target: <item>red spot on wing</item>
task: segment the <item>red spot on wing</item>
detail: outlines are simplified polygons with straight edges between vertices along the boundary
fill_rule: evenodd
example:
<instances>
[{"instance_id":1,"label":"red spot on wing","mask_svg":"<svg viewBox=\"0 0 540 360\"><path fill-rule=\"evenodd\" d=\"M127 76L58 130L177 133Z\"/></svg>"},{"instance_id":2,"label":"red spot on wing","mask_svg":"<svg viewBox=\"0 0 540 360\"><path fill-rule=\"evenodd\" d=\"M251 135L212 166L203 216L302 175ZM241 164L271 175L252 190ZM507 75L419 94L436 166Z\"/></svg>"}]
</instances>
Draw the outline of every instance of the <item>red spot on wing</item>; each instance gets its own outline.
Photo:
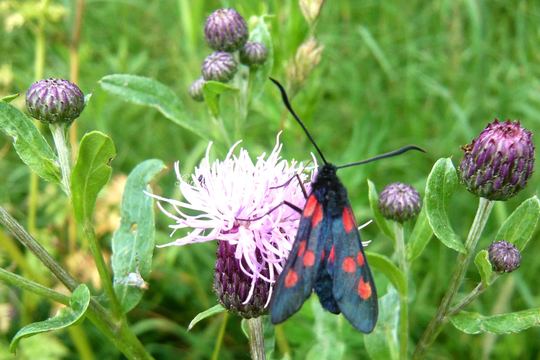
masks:
<instances>
[{"instance_id":1,"label":"red spot on wing","mask_svg":"<svg viewBox=\"0 0 540 360\"><path fill-rule=\"evenodd\" d=\"M312 216L318 203L317 199L316 199L315 195L311 195L308 199L304 208L303 215L303 216L308 217Z\"/></svg>"},{"instance_id":2,"label":"red spot on wing","mask_svg":"<svg viewBox=\"0 0 540 360\"><path fill-rule=\"evenodd\" d=\"M325 250L323 249L321 253L321 260L323 260L325 256Z\"/></svg>"},{"instance_id":3,"label":"red spot on wing","mask_svg":"<svg viewBox=\"0 0 540 360\"><path fill-rule=\"evenodd\" d=\"M342 219L343 223L346 233L350 233L355 226L355 221L351 210L348 206L343 209Z\"/></svg>"},{"instance_id":4,"label":"red spot on wing","mask_svg":"<svg viewBox=\"0 0 540 360\"><path fill-rule=\"evenodd\" d=\"M322 221L323 217L323 212L321 204L317 204L317 205L312 218L312 227L315 227Z\"/></svg>"},{"instance_id":5,"label":"red spot on wing","mask_svg":"<svg viewBox=\"0 0 540 360\"><path fill-rule=\"evenodd\" d=\"M368 282L364 282L364 278L360 278L357 291L358 291L358 295L364 300L366 300L370 298L372 293L372 289L370 283Z\"/></svg>"},{"instance_id":6,"label":"red spot on wing","mask_svg":"<svg viewBox=\"0 0 540 360\"><path fill-rule=\"evenodd\" d=\"M293 269L289 270L285 277L284 284L286 288L290 288L294 286L295 286L298 281L298 276L297 274Z\"/></svg>"},{"instance_id":7,"label":"red spot on wing","mask_svg":"<svg viewBox=\"0 0 540 360\"><path fill-rule=\"evenodd\" d=\"M307 250L303 258L303 262L304 266L309 267L313 266L315 261L315 255L313 251L309 250Z\"/></svg>"},{"instance_id":8,"label":"red spot on wing","mask_svg":"<svg viewBox=\"0 0 540 360\"><path fill-rule=\"evenodd\" d=\"M343 271L347 272L348 273L354 273L356 270L356 266L355 261L353 257L347 257L343 260L342 267Z\"/></svg>"},{"instance_id":9,"label":"red spot on wing","mask_svg":"<svg viewBox=\"0 0 540 360\"><path fill-rule=\"evenodd\" d=\"M357 255L357 262L359 266L364 266L365 262L364 256L363 255L361 251L359 251Z\"/></svg>"},{"instance_id":10,"label":"red spot on wing","mask_svg":"<svg viewBox=\"0 0 540 360\"><path fill-rule=\"evenodd\" d=\"M299 245L298 256L301 257L302 257L305 251L306 245L306 240L302 240L304 241L301 241Z\"/></svg>"},{"instance_id":11,"label":"red spot on wing","mask_svg":"<svg viewBox=\"0 0 540 360\"><path fill-rule=\"evenodd\" d=\"M333 248L331 248L328 260L330 262L334 262L335 257L335 253L334 246L331 247Z\"/></svg>"}]
</instances>

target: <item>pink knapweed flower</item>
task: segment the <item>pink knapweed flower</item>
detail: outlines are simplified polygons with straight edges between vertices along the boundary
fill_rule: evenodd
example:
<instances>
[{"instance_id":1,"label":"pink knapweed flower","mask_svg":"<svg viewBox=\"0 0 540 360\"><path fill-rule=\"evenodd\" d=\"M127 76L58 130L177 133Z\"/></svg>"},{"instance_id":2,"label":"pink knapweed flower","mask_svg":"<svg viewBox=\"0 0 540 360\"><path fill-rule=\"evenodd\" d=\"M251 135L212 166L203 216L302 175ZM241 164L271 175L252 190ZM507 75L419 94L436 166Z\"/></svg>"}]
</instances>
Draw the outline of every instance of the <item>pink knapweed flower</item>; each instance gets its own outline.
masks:
<instances>
[{"instance_id":1,"label":"pink knapweed flower","mask_svg":"<svg viewBox=\"0 0 540 360\"><path fill-rule=\"evenodd\" d=\"M268 156L263 153L254 161L242 147L236 152L239 142L234 145L223 160L210 161L211 144L207 147L206 155L188 181L183 178L176 162L175 168L183 200L170 199L154 195L161 211L176 222L170 225L173 237L177 230L188 229L183 235L172 242L161 246L183 245L218 240L218 246L214 287L221 303L228 309L246 318L258 316L265 312L272 292L272 285L276 280L292 247L298 225L300 214L289 206L282 204L286 201L300 208L305 205L305 198L296 174L308 189L312 174L305 174L303 165L293 160L289 162L280 157L281 146L278 135L275 146Z\"/></svg>"}]
</instances>

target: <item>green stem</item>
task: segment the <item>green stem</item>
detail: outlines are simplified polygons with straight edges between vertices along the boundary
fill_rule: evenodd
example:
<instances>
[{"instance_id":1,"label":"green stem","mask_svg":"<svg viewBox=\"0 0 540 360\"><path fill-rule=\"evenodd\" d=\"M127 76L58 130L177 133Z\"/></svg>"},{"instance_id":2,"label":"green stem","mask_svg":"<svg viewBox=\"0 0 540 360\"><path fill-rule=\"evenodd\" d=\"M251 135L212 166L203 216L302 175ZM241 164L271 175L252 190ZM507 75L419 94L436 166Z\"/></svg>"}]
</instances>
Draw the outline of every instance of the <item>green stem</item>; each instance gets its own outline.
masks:
<instances>
[{"instance_id":1,"label":"green stem","mask_svg":"<svg viewBox=\"0 0 540 360\"><path fill-rule=\"evenodd\" d=\"M69 305L70 297L55 291L25 278L21 276L8 271L0 267L0 280L11 285L49 299L65 305Z\"/></svg>"},{"instance_id":2,"label":"green stem","mask_svg":"<svg viewBox=\"0 0 540 360\"><path fill-rule=\"evenodd\" d=\"M82 360L94 360L94 357L91 346L88 341L88 339L81 325L76 325L68 327L67 329L76 349L77 349L78 357Z\"/></svg>"},{"instance_id":3,"label":"green stem","mask_svg":"<svg viewBox=\"0 0 540 360\"><path fill-rule=\"evenodd\" d=\"M213 119L214 124L219 132L219 133L222 138L223 142L229 146L232 145L231 140L228 134L226 129L222 118L220 114L216 116L212 116L212 121Z\"/></svg>"},{"instance_id":4,"label":"green stem","mask_svg":"<svg viewBox=\"0 0 540 360\"><path fill-rule=\"evenodd\" d=\"M105 292L111 304L113 313L117 319L122 319L122 310L115 293L110 274L102 254L101 247L95 235L92 224L91 225L87 220L83 226L83 231L84 235L87 240L93 257Z\"/></svg>"},{"instance_id":5,"label":"green stem","mask_svg":"<svg viewBox=\"0 0 540 360\"><path fill-rule=\"evenodd\" d=\"M252 360L266 360L265 352L264 339L264 335L262 321L262 317L258 317L256 318L252 318L247 320L249 331L249 335L250 351Z\"/></svg>"},{"instance_id":6,"label":"green stem","mask_svg":"<svg viewBox=\"0 0 540 360\"><path fill-rule=\"evenodd\" d=\"M222 322L221 323L216 341L212 355L211 360L217 360L219 359L219 355L225 332L226 327L228 320L229 314L226 310L223 314Z\"/></svg>"},{"instance_id":7,"label":"green stem","mask_svg":"<svg viewBox=\"0 0 540 360\"><path fill-rule=\"evenodd\" d=\"M400 318L399 322L400 342L400 359L408 359L408 353L409 328L408 319L408 290L409 270L409 266L407 261L404 237L404 230L402 224L394 221L394 229L396 245L396 252L400 268L405 277L405 291L400 297Z\"/></svg>"},{"instance_id":8,"label":"green stem","mask_svg":"<svg viewBox=\"0 0 540 360\"><path fill-rule=\"evenodd\" d=\"M71 174L70 165L70 153L68 145L66 141L65 132L66 134L66 128L65 124L51 124L50 128L53 138L57 152L62 176L62 182L65 194L66 193L70 199L71 198L70 181Z\"/></svg>"},{"instance_id":9,"label":"green stem","mask_svg":"<svg viewBox=\"0 0 540 360\"><path fill-rule=\"evenodd\" d=\"M480 198L477 212L467 238L465 245L465 253L458 256L457 263L449 287L442 300L435 315L428 325L416 347L415 351L413 355L413 359L419 359L424 357L424 353L437 337L446 321L448 312L452 301L454 297L457 293L462 283L469 265L474 255L474 251L480 236L484 228L490 213L495 203L484 198Z\"/></svg>"},{"instance_id":10,"label":"green stem","mask_svg":"<svg viewBox=\"0 0 540 360\"><path fill-rule=\"evenodd\" d=\"M111 314L100 304L92 297L87 314L87 316L104 335L109 340L129 359L152 359L138 339L131 331L123 317L120 322L113 320ZM0 205L0 222L15 238L35 255L54 275L59 280L72 292L79 284L61 265L57 263L47 251Z\"/></svg>"},{"instance_id":11,"label":"green stem","mask_svg":"<svg viewBox=\"0 0 540 360\"><path fill-rule=\"evenodd\" d=\"M472 302L479 296L488 288L481 283L479 283L470 293L463 298L454 306L448 311L447 318L458 313ZM499 274L495 274L489 284L490 285L496 281L500 275Z\"/></svg>"}]
</instances>

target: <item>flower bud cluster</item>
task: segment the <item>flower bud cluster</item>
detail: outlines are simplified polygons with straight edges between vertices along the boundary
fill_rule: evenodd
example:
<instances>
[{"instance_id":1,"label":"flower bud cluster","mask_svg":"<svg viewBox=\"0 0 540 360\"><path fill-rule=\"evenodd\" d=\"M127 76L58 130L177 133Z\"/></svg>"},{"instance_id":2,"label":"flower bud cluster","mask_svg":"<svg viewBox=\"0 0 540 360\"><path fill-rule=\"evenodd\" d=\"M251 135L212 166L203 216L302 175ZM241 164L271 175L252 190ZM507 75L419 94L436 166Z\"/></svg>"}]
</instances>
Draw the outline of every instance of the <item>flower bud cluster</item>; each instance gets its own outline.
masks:
<instances>
[{"instance_id":1,"label":"flower bud cluster","mask_svg":"<svg viewBox=\"0 0 540 360\"><path fill-rule=\"evenodd\" d=\"M197 101L203 101L203 89L206 81L217 81L226 83L232 80L237 72L238 68L238 58L241 63L255 69L266 61L269 52L263 43L248 41L249 33L247 24L245 20L235 9L229 8L225 8L217 10L210 14L206 20L204 28L205 39L210 48L215 51L207 56L203 62L201 68L202 77L196 80L189 88L189 93L192 98Z\"/></svg>"}]
</instances>

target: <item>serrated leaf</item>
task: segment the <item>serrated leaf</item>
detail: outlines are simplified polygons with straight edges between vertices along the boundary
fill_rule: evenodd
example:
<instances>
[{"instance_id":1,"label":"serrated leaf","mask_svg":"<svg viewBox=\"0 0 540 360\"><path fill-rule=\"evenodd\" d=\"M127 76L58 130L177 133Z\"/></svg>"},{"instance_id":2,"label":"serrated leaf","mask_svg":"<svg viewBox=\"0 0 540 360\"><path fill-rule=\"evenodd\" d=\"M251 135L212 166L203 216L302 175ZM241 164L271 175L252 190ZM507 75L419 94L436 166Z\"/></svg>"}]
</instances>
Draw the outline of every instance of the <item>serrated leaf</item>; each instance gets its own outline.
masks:
<instances>
[{"instance_id":1,"label":"serrated leaf","mask_svg":"<svg viewBox=\"0 0 540 360\"><path fill-rule=\"evenodd\" d=\"M268 52L267 54L267 58L264 64L254 69L250 69L250 79L251 83L250 100L251 101L260 95L271 73L273 67L274 57L273 44L271 35L265 22L266 15L258 17L252 17L250 20L250 25L252 29L250 31L250 41L260 42L260 43L264 44Z\"/></svg>"},{"instance_id":2,"label":"serrated leaf","mask_svg":"<svg viewBox=\"0 0 540 360\"><path fill-rule=\"evenodd\" d=\"M239 89L230 85L223 83L215 81L206 81L203 86L203 93L204 99L211 113L214 117L218 117L220 113L219 104L219 95L229 92L238 92Z\"/></svg>"},{"instance_id":3,"label":"serrated leaf","mask_svg":"<svg viewBox=\"0 0 540 360\"><path fill-rule=\"evenodd\" d=\"M540 326L540 308L535 308L522 311L490 316L484 316L478 313L466 312L461 312L450 319L453 325L459 330L468 334L490 333L497 334L505 334L516 333L532 327L536 327Z\"/></svg>"},{"instance_id":4,"label":"serrated leaf","mask_svg":"<svg viewBox=\"0 0 540 360\"><path fill-rule=\"evenodd\" d=\"M139 303L147 286L145 281L150 275L154 245L155 230L153 204L151 197L145 194L145 190L149 190L148 184L156 174L166 167L161 160L147 160L137 166L128 176L123 195L121 211L121 221L120 226L113 235L112 244L112 256L111 260L114 278L114 288L123 311L127 313Z\"/></svg>"},{"instance_id":5,"label":"serrated leaf","mask_svg":"<svg viewBox=\"0 0 540 360\"><path fill-rule=\"evenodd\" d=\"M427 218L425 205L423 206L421 211L417 218L415 225L409 239L407 246L407 258L410 263L420 256L429 242L433 235L433 231L431 227Z\"/></svg>"},{"instance_id":6,"label":"serrated leaf","mask_svg":"<svg viewBox=\"0 0 540 360\"><path fill-rule=\"evenodd\" d=\"M483 286L487 288L490 284L491 277L493 272L492 265L489 260L488 250L482 250L477 253L474 262L479 272Z\"/></svg>"},{"instance_id":7,"label":"serrated leaf","mask_svg":"<svg viewBox=\"0 0 540 360\"><path fill-rule=\"evenodd\" d=\"M369 264L372 269L376 269L384 274L396 289L401 296L405 296L407 293L407 284L406 279L402 271L389 259L385 256L376 253L366 252L367 260Z\"/></svg>"},{"instance_id":8,"label":"serrated leaf","mask_svg":"<svg viewBox=\"0 0 540 360\"><path fill-rule=\"evenodd\" d=\"M204 139L208 139L208 129L202 126L200 122L197 122L185 113L185 108L182 102L170 88L158 81L150 78L140 76L125 74L113 74L106 76L99 80L101 87L105 90L115 95L119 96L124 100L133 103L154 108L164 115L165 117L184 128L191 131Z\"/></svg>"},{"instance_id":9,"label":"serrated leaf","mask_svg":"<svg viewBox=\"0 0 540 360\"><path fill-rule=\"evenodd\" d=\"M391 239L395 239L395 236L388 221L384 218L378 207L378 201L379 197L375 186L373 182L368 179L368 196L370 205L374 218L375 222L381 231L387 236Z\"/></svg>"},{"instance_id":10,"label":"serrated leaf","mask_svg":"<svg viewBox=\"0 0 540 360\"><path fill-rule=\"evenodd\" d=\"M98 193L108 181L112 171L110 163L116 155L116 151L112 140L106 135L96 130L85 135L81 141L77 160L72 172L71 181L72 200L76 219L80 223L91 220Z\"/></svg>"},{"instance_id":11,"label":"serrated leaf","mask_svg":"<svg viewBox=\"0 0 540 360\"><path fill-rule=\"evenodd\" d=\"M187 330L191 330L196 324L202 320L215 315L223 312L226 311L224 307L220 304L216 304L216 305L196 315L190 323Z\"/></svg>"},{"instance_id":12,"label":"serrated leaf","mask_svg":"<svg viewBox=\"0 0 540 360\"><path fill-rule=\"evenodd\" d=\"M70 306L62 308L57 315L44 321L34 323L26 326L19 330L13 338L10 345L10 351L15 352L18 342L23 338L35 335L40 333L62 329L72 325L82 319L88 307L90 300L90 292L87 286L81 283L73 292L70 299Z\"/></svg>"},{"instance_id":13,"label":"serrated leaf","mask_svg":"<svg viewBox=\"0 0 540 360\"><path fill-rule=\"evenodd\" d=\"M16 108L4 101L0 101L0 130L8 136L12 138L14 148L21 159L32 171L45 180L59 184L61 183L61 176L57 158L55 153L41 134L35 125L34 121Z\"/></svg>"},{"instance_id":14,"label":"serrated leaf","mask_svg":"<svg viewBox=\"0 0 540 360\"><path fill-rule=\"evenodd\" d=\"M514 244L521 252L525 248L532 236L537 225L538 220L540 216L540 202L537 196L534 196L521 203L500 227L494 240L505 240Z\"/></svg>"},{"instance_id":15,"label":"serrated leaf","mask_svg":"<svg viewBox=\"0 0 540 360\"><path fill-rule=\"evenodd\" d=\"M398 337L397 333L399 321L400 306L399 303L399 297L394 288L390 287L389 292L379 299L379 316L376 327L372 333L364 335L364 344L371 360L399 359L399 354Z\"/></svg>"},{"instance_id":16,"label":"serrated leaf","mask_svg":"<svg viewBox=\"0 0 540 360\"><path fill-rule=\"evenodd\" d=\"M454 232L447 214L446 209L457 184L458 180L455 168L449 158L442 158L437 161L428 177L425 192L425 201L426 213L428 220L433 232L444 245L459 252L465 253L465 248L459 236Z\"/></svg>"}]
</instances>

